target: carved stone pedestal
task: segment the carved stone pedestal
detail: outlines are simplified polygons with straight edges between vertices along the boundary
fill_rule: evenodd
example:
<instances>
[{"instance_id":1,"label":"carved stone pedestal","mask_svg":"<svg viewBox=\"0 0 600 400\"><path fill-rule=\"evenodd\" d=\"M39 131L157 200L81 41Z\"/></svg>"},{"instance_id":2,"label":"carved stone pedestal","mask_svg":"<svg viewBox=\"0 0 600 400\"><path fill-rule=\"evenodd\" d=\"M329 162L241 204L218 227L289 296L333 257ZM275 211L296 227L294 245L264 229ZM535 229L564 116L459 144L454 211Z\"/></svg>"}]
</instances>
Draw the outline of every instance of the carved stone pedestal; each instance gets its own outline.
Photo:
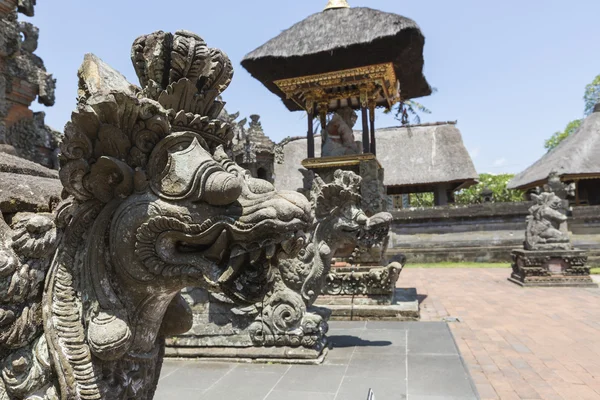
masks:
<instances>
[{"instance_id":1,"label":"carved stone pedestal","mask_svg":"<svg viewBox=\"0 0 600 400\"><path fill-rule=\"evenodd\" d=\"M552 287L552 286L575 287L599 287L590 277L590 268L586 266L587 258L585 251L581 250L518 250L513 250L511 254L513 260L510 281L525 287L540 286Z\"/></svg>"},{"instance_id":2,"label":"carved stone pedestal","mask_svg":"<svg viewBox=\"0 0 600 400\"><path fill-rule=\"evenodd\" d=\"M184 334L172 337L166 339L165 357L219 359L234 360L244 362L269 362L303 364L321 364L327 353L327 341L325 336L327 329L328 310L314 308L308 311L304 317L302 326L296 330L282 332L271 332L271 328L258 322L253 307L240 308L224 299L200 289L189 289L182 294L193 311L193 325L191 330ZM286 303L282 302L279 307L286 308ZM273 314L278 314L278 310L273 310Z\"/></svg>"},{"instance_id":3,"label":"carved stone pedestal","mask_svg":"<svg viewBox=\"0 0 600 400\"><path fill-rule=\"evenodd\" d=\"M415 288L401 289L396 288L396 283L399 278L403 265L394 261L386 267L376 266L353 266L347 263L336 263L327 277L327 283L322 295L318 299L316 305L331 309L331 320L384 320L407 321L419 319L419 306Z\"/></svg>"},{"instance_id":4,"label":"carved stone pedestal","mask_svg":"<svg viewBox=\"0 0 600 400\"><path fill-rule=\"evenodd\" d=\"M362 178L360 190L361 200L361 209L368 215L372 215L386 210L387 206L385 199L385 188L383 184L384 170L373 154L357 154L337 157L325 157L305 159L302 163L303 167L319 175L324 182L328 183L332 181L335 171L340 169L354 172ZM306 189L311 188L312 182L305 182Z\"/></svg>"}]
</instances>

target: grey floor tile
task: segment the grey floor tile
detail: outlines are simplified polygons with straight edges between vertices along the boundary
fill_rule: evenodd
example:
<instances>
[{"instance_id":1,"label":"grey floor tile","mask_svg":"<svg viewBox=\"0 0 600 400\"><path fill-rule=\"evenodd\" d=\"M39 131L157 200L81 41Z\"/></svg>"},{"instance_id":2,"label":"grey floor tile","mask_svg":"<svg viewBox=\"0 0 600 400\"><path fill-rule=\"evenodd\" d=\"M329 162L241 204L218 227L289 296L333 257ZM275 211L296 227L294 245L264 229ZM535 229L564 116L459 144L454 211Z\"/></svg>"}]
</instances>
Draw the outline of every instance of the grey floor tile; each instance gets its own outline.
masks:
<instances>
[{"instance_id":1,"label":"grey floor tile","mask_svg":"<svg viewBox=\"0 0 600 400\"><path fill-rule=\"evenodd\" d=\"M357 346L370 348L395 346L406 347L406 330L366 330L357 335L361 340Z\"/></svg>"},{"instance_id":2,"label":"grey floor tile","mask_svg":"<svg viewBox=\"0 0 600 400\"><path fill-rule=\"evenodd\" d=\"M356 332L353 334L349 331L341 331L333 334L328 334L327 337L328 341L333 348L338 348L353 347L363 342Z\"/></svg>"},{"instance_id":3,"label":"grey floor tile","mask_svg":"<svg viewBox=\"0 0 600 400\"><path fill-rule=\"evenodd\" d=\"M268 373L244 371L237 371L234 369L226 375L209 389L200 399L209 399L232 400L236 399L253 400L263 400L267 395L275 386L283 374Z\"/></svg>"},{"instance_id":4,"label":"grey floor tile","mask_svg":"<svg viewBox=\"0 0 600 400\"><path fill-rule=\"evenodd\" d=\"M203 392L195 389L180 388L176 387L172 387L161 389L159 383L159 388L155 394L154 400L201 400Z\"/></svg>"},{"instance_id":5,"label":"grey floor tile","mask_svg":"<svg viewBox=\"0 0 600 400\"><path fill-rule=\"evenodd\" d=\"M178 368L174 373L167 375L159 381L159 389L165 387L169 387L185 389L193 389L203 391L207 389L234 368L235 365L228 364L202 363L190 362L187 366Z\"/></svg>"},{"instance_id":6,"label":"grey floor tile","mask_svg":"<svg viewBox=\"0 0 600 400\"><path fill-rule=\"evenodd\" d=\"M385 330L405 330L409 328L411 322L391 321L367 321L366 327L369 331L373 329L378 330L382 329Z\"/></svg>"},{"instance_id":7,"label":"grey floor tile","mask_svg":"<svg viewBox=\"0 0 600 400\"><path fill-rule=\"evenodd\" d=\"M408 334L408 350L409 354L430 354L453 355L458 355L458 350L454 340L447 326L439 327L439 325L426 329L409 329Z\"/></svg>"},{"instance_id":8,"label":"grey floor tile","mask_svg":"<svg viewBox=\"0 0 600 400\"><path fill-rule=\"evenodd\" d=\"M406 383L404 379L388 379L373 377L349 377L345 377L335 400L364 400L367 398L368 390L372 389L376 399L389 400L395 400L406 399Z\"/></svg>"},{"instance_id":9,"label":"grey floor tile","mask_svg":"<svg viewBox=\"0 0 600 400\"><path fill-rule=\"evenodd\" d=\"M282 375L291 367L289 364L277 364L273 363L269 364L255 364L250 363L246 364L238 364L235 368L235 372L241 371L245 372L258 373L273 373L277 374Z\"/></svg>"},{"instance_id":10,"label":"grey floor tile","mask_svg":"<svg viewBox=\"0 0 600 400\"><path fill-rule=\"evenodd\" d=\"M341 382L347 366L329 365L321 365L317 366L305 365L293 365L276 386L274 390L285 391L299 391L308 392L331 393L336 393Z\"/></svg>"},{"instance_id":11,"label":"grey floor tile","mask_svg":"<svg viewBox=\"0 0 600 400\"><path fill-rule=\"evenodd\" d=\"M274 390L267 396L265 400L335 400L335 394L312 392L286 391Z\"/></svg>"},{"instance_id":12,"label":"grey floor tile","mask_svg":"<svg viewBox=\"0 0 600 400\"><path fill-rule=\"evenodd\" d=\"M329 326L330 330L361 330L365 329L367 322L365 321L329 321Z\"/></svg>"},{"instance_id":13,"label":"grey floor tile","mask_svg":"<svg viewBox=\"0 0 600 400\"><path fill-rule=\"evenodd\" d=\"M366 354L354 354L348 366L345 376L352 377L360 377L394 379L400 379L404 380L406 376L406 355L381 355L377 356Z\"/></svg>"},{"instance_id":14,"label":"grey floor tile","mask_svg":"<svg viewBox=\"0 0 600 400\"><path fill-rule=\"evenodd\" d=\"M436 331L440 332L448 330L448 325L446 322L438 321L429 321L427 322L407 322L406 324L408 331Z\"/></svg>"},{"instance_id":15,"label":"grey floor tile","mask_svg":"<svg viewBox=\"0 0 600 400\"><path fill-rule=\"evenodd\" d=\"M158 379L162 379L170 375L177 370L182 367L184 367L187 365L184 363L178 362L174 362L169 360L165 360L163 363L160 374L160 378Z\"/></svg>"},{"instance_id":16,"label":"grey floor tile","mask_svg":"<svg viewBox=\"0 0 600 400\"><path fill-rule=\"evenodd\" d=\"M459 356L423 355L414 355L409 353L408 358L408 385L407 392L410 399L414 396L440 396L444 398L450 398L454 397L465 398L471 398L476 395L470 381L469 377Z\"/></svg>"}]
</instances>

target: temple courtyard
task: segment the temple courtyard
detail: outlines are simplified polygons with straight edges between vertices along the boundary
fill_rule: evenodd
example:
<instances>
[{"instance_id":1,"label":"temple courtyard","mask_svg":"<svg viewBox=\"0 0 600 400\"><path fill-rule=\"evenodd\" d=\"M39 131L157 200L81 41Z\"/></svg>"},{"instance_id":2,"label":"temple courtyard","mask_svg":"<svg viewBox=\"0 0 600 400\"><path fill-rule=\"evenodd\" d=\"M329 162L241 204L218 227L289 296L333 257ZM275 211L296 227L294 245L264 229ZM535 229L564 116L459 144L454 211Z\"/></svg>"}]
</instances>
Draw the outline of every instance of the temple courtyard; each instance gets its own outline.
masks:
<instances>
[{"instance_id":1,"label":"temple courtyard","mask_svg":"<svg viewBox=\"0 0 600 400\"><path fill-rule=\"evenodd\" d=\"M418 268L403 270L397 287L417 287L421 305L421 322L332 322L329 336L334 346L321 366L240 364L171 360L165 361L157 395L158 399L182 398L259 399L334 399L341 400L366 399L368 389L372 387L377 399L500 399L600 399L600 346L597 339L600 335L600 289L572 288L522 288L508 281L510 268Z\"/></svg>"}]
</instances>

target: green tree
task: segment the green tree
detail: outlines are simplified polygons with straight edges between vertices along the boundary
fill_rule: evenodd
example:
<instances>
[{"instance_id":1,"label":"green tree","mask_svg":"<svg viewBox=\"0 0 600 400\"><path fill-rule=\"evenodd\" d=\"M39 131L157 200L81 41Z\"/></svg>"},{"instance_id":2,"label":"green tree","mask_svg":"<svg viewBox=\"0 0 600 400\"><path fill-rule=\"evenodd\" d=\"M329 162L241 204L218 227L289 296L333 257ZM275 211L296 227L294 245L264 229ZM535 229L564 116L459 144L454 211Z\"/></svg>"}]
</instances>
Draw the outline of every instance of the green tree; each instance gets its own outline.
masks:
<instances>
[{"instance_id":1,"label":"green tree","mask_svg":"<svg viewBox=\"0 0 600 400\"><path fill-rule=\"evenodd\" d=\"M483 190L488 189L492 191L494 202L517 202L523 200L523 192L518 190L513 190L507 189L507 184L514 176L514 174L484 174L479 174L479 183L468 188L460 191L455 194L455 200L456 204L477 204L482 202L482 194Z\"/></svg>"},{"instance_id":2,"label":"green tree","mask_svg":"<svg viewBox=\"0 0 600 400\"><path fill-rule=\"evenodd\" d=\"M593 111L596 104L600 103L600 74L594 78L594 79L590 84L586 85L585 92L584 96L585 108L584 112L585 116L589 116Z\"/></svg>"},{"instance_id":3,"label":"green tree","mask_svg":"<svg viewBox=\"0 0 600 400\"><path fill-rule=\"evenodd\" d=\"M593 111L596 104L600 103L600 75L597 75L592 82L586 85L583 100L584 98L584 116L589 116ZM562 131L555 132L549 139L545 141L544 147L549 151L553 149L565 139L576 131L580 126L583 120L581 119L571 121L567 124L566 128Z\"/></svg>"},{"instance_id":4,"label":"green tree","mask_svg":"<svg viewBox=\"0 0 600 400\"><path fill-rule=\"evenodd\" d=\"M394 112L394 116L403 126L411 124L411 116L412 118L412 124L421 124L421 114L431 114L431 110L426 107L420 103L413 100L405 100L400 102L392 109L384 111L384 113ZM437 93L437 88L432 88L432 94Z\"/></svg>"},{"instance_id":5,"label":"green tree","mask_svg":"<svg viewBox=\"0 0 600 400\"><path fill-rule=\"evenodd\" d=\"M434 204L434 194L426 192L427 193L413 193L409 195L410 203L410 207L432 207Z\"/></svg>"},{"instance_id":6,"label":"green tree","mask_svg":"<svg viewBox=\"0 0 600 400\"><path fill-rule=\"evenodd\" d=\"M549 151L553 149L566 138L576 131L581 125L583 121L582 119L577 119L579 120L574 120L568 123L565 129L562 131L555 132L549 139L545 141L544 147Z\"/></svg>"}]
</instances>

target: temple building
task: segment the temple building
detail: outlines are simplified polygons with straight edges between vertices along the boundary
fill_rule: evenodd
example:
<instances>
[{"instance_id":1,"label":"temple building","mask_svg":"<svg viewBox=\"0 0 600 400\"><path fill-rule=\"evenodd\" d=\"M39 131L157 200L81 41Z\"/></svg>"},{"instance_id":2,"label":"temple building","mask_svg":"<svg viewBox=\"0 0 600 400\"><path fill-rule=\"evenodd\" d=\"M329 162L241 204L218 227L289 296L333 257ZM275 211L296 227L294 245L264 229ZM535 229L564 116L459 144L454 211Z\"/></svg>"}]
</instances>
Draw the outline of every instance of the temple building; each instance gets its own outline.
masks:
<instances>
[{"instance_id":1,"label":"temple building","mask_svg":"<svg viewBox=\"0 0 600 400\"><path fill-rule=\"evenodd\" d=\"M564 183L575 183L575 192L572 201L575 205L600 205L600 103L594 109L593 113L586 117L579 129L560 143L556 148L550 151L528 168L514 177L508 184L508 189L532 190L547 183L548 176L553 172L557 174Z\"/></svg>"},{"instance_id":2,"label":"temple building","mask_svg":"<svg viewBox=\"0 0 600 400\"><path fill-rule=\"evenodd\" d=\"M375 134L378 145L377 159L385 171L383 182L386 188L386 194L390 196L428 192L434 193L435 205L441 206L452 202L455 192L477 183L478 177L471 158L463 143L461 134L456 126L456 122L441 122L436 123L377 129ZM283 140L276 148L275 184L278 189L305 190L308 183L306 170L298 167L303 157L302 152L306 145L306 137L298 137ZM321 136L315 136L316 157L320 155ZM357 139L362 135L356 130L354 134Z\"/></svg>"},{"instance_id":3,"label":"temple building","mask_svg":"<svg viewBox=\"0 0 600 400\"><path fill-rule=\"evenodd\" d=\"M29 23L17 20L19 12L30 17L34 14L35 0L0 0L0 153L7 153L25 158L51 168L57 168L57 150L61 135L44 124L44 112L32 112L29 107L37 97L38 102L46 106L53 106L55 99L55 81L45 68L42 59L34 54L37 48L39 32L38 28Z\"/></svg>"},{"instance_id":4,"label":"temple building","mask_svg":"<svg viewBox=\"0 0 600 400\"><path fill-rule=\"evenodd\" d=\"M338 169L350 170L362 177L361 189L362 207L369 216L387 209L382 165L377 159L376 108L390 109L398 102L431 94L431 88L423 74L423 48L425 40L417 24L409 18L365 7L350 7L346 0L330 0L323 10L302 20L245 56L240 64L268 89L279 97L290 111L305 111L307 116L307 131L304 151L298 153L306 155L295 165L318 175L328 183ZM315 118L320 122L322 140L317 145L314 128ZM353 129L360 117L361 135L356 139Z\"/></svg>"},{"instance_id":5,"label":"temple building","mask_svg":"<svg viewBox=\"0 0 600 400\"><path fill-rule=\"evenodd\" d=\"M241 166L249 171L253 177L266 180L273 183L274 177L274 150L275 144L264 132L261 124L259 115L254 114L250 116L250 120L248 128L245 127L245 119L238 124L238 129L236 129L236 135L233 140L232 152L234 160Z\"/></svg>"}]
</instances>

